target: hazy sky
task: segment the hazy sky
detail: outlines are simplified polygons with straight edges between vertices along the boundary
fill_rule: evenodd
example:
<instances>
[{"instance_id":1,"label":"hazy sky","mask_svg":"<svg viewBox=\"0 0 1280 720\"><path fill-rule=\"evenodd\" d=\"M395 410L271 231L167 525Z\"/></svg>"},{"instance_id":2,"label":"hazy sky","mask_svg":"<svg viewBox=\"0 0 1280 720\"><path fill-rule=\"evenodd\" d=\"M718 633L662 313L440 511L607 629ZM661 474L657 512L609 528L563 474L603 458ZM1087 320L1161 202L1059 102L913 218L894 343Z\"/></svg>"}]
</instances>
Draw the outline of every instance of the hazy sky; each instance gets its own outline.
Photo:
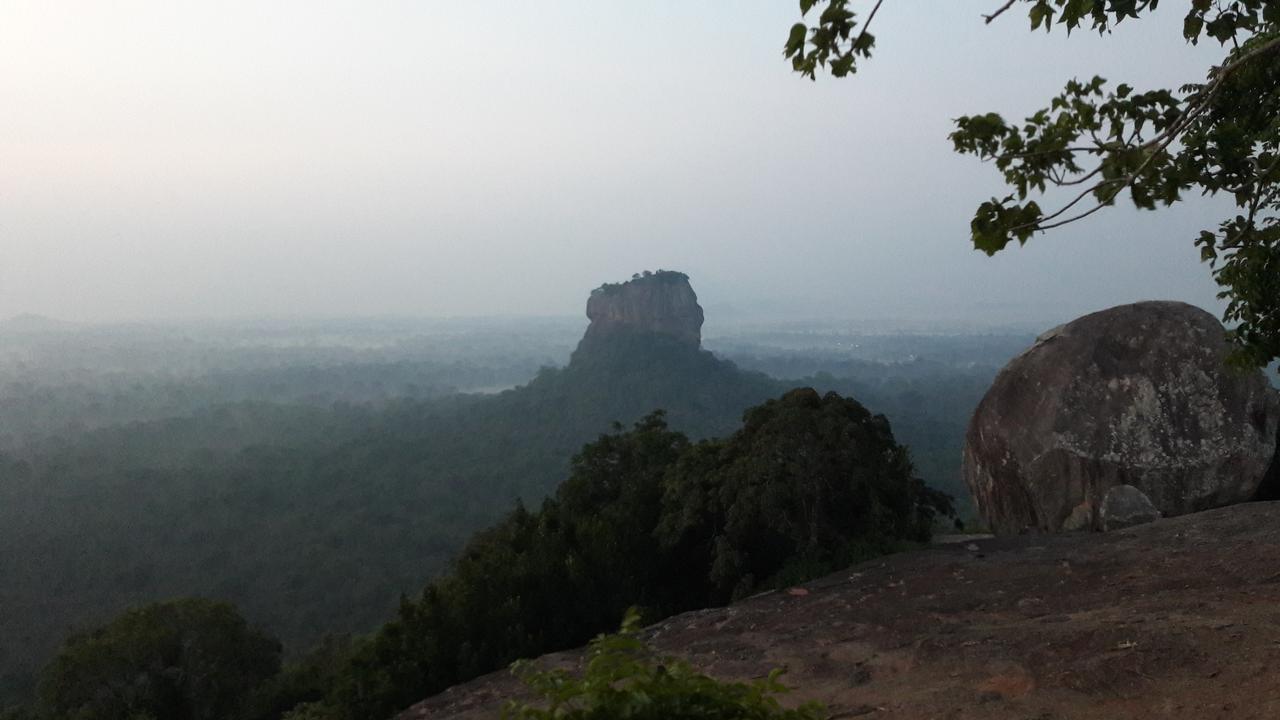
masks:
<instances>
[{"instance_id":1,"label":"hazy sky","mask_svg":"<svg viewBox=\"0 0 1280 720\"><path fill-rule=\"evenodd\" d=\"M199 316L579 314L590 288L649 267L685 270L708 308L816 316L1057 318L1141 298L1174 298L1212 307L1215 288L1190 241L1198 229L1216 224L1224 206L1201 202L1153 214L1117 209L990 260L970 249L966 228L974 205L1001 190L994 169L949 151L950 118L994 109L1016 118L1039 107L1071 77L1099 74L1145 86L1198 80L1215 56L1216 48L1189 48L1180 41L1181 2L1109 37L1029 34L1023 13L985 28L980 18L997 0L888 0L875 21L880 51L855 78L809 82L792 73L779 51L797 11L793 0L409 2L0 0L0 317L27 311L80 320Z\"/></svg>"}]
</instances>

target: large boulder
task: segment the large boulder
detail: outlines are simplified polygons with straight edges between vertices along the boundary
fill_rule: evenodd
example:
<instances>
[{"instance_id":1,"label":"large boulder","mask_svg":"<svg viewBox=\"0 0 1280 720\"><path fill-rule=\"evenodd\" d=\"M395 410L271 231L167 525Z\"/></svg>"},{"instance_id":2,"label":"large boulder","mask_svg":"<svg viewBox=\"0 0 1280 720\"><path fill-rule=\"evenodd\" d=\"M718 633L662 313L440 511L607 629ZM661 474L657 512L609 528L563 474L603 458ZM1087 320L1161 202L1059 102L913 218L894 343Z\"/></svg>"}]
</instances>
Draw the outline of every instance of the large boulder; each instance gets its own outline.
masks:
<instances>
[{"instance_id":1,"label":"large boulder","mask_svg":"<svg viewBox=\"0 0 1280 720\"><path fill-rule=\"evenodd\" d=\"M583 341L591 343L620 334L654 334L666 336L691 347L699 347L704 314L686 274L678 272L660 270L655 273L647 272L635 275L631 281L603 285L592 292L588 300L586 312L590 322Z\"/></svg>"},{"instance_id":2,"label":"large boulder","mask_svg":"<svg viewBox=\"0 0 1280 720\"><path fill-rule=\"evenodd\" d=\"M963 456L963 473L981 514L996 534L1102 528L1101 506L1111 487L1130 484L1166 517L1253 499L1276 451L1280 403L1261 371L1237 369L1226 365L1227 343L1223 327L1210 313L1179 302L1142 302L1090 314L1048 332L1004 368L976 410L968 428Z\"/></svg>"}]
</instances>

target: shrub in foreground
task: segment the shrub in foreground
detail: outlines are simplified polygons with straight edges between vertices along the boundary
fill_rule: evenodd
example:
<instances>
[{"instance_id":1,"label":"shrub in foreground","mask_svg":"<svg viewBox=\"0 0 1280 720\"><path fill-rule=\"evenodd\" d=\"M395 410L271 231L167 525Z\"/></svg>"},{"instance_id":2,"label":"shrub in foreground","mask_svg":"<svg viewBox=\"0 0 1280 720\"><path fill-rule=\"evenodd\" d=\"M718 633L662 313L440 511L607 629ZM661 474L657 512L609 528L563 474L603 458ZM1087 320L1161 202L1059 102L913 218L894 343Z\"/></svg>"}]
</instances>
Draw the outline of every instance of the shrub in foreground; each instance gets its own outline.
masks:
<instances>
[{"instance_id":1,"label":"shrub in foreground","mask_svg":"<svg viewBox=\"0 0 1280 720\"><path fill-rule=\"evenodd\" d=\"M683 660L655 655L639 637L639 615L633 610L628 613L618 634L597 637L590 645L584 674L578 678L562 670L539 670L529 662L516 663L514 670L538 698L531 702L509 701L503 713L504 720L820 720L827 716L820 705L810 703L797 708L784 708L777 698L787 690L780 681L781 670L774 670L767 678L749 683L720 681L700 673Z\"/></svg>"}]
</instances>

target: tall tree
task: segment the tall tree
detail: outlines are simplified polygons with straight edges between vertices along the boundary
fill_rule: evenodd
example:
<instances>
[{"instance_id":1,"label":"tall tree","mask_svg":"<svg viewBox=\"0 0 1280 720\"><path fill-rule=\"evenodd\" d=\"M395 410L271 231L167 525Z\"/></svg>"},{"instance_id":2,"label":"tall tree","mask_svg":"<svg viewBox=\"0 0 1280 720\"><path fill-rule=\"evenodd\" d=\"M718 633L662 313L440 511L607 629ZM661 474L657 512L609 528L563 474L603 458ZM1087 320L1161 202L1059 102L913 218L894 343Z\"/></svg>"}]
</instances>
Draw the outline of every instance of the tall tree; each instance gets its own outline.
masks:
<instances>
[{"instance_id":1,"label":"tall tree","mask_svg":"<svg viewBox=\"0 0 1280 720\"><path fill-rule=\"evenodd\" d=\"M746 412L743 427L727 439L704 441L682 455L665 478L664 513L658 534L675 557L687 558L686 572L701 573L701 583L708 585L711 602L726 602L765 588L812 578L915 542L927 541L935 517L952 514L950 498L927 487L915 476L907 450L895 442L887 418L872 414L857 402L830 392L823 397L811 388L798 388ZM695 588L699 580L691 578L684 581Z\"/></svg>"},{"instance_id":2,"label":"tall tree","mask_svg":"<svg viewBox=\"0 0 1280 720\"><path fill-rule=\"evenodd\" d=\"M126 612L103 627L68 640L61 652L43 673L40 685L42 708L50 717L83 720L234 720L242 717L248 697L260 684L280 671L280 643L247 624L232 605L197 598L158 603Z\"/></svg>"},{"instance_id":3,"label":"tall tree","mask_svg":"<svg viewBox=\"0 0 1280 720\"><path fill-rule=\"evenodd\" d=\"M1203 81L1190 77L1181 88L1142 90L1096 77L1086 82L1072 80L1048 105L1016 123L994 112L957 118L951 138L956 151L995 164L1011 192L979 204L970 227L975 248L992 255L1016 240L1022 245L1035 235L1089 217L1114 204L1125 194L1138 209L1172 205L1193 194L1230 196L1239 213L1198 234L1194 241L1220 286L1239 359L1259 365L1280 357L1280 3L1273 0L1190 0L1183 24L1183 37L1192 45L1208 39L1223 46L1223 59L1208 70ZM884 0L799 0L803 21L793 25L783 51L795 70L814 80L823 68L838 78L854 73L860 61L871 57L876 38L869 30ZM990 24L1016 8L1025 7L1032 30L1062 27L1069 33L1084 26L1106 35L1117 23L1154 13L1160 0L1005 0L984 18ZM1060 188L1071 192L1055 207L1041 207L1046 194Z\"/></svg>"}]
</instances>

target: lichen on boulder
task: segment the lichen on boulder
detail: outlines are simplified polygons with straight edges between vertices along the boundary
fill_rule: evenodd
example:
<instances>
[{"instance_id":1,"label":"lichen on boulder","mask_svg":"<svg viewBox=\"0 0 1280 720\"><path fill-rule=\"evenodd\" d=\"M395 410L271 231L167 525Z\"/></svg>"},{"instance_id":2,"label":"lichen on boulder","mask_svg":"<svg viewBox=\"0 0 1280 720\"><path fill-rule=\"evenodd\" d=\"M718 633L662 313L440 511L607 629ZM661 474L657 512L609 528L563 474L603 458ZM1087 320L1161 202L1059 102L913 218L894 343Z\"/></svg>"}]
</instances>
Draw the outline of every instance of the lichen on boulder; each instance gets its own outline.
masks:
<instances>
[{"instance_id":1,"label":"lichen on boulder","mask_svg":"<svg viewBox=\"0 0 1280 720\"><path fill-rule=\"evenodd\" d=\"M1275 453L1280 403L1261 371L1232 368L1226 362L1228 347L1224 328L1210 313L1177 302L1142 302L1090 314L1046 333L1002 370L976 410L967 431L962 470L979 510L995 533L1007 534L1103 528L1102 503L1113 486L1131 485L1167 517L1253 499Z\"/></svg>"}]
</instances>

